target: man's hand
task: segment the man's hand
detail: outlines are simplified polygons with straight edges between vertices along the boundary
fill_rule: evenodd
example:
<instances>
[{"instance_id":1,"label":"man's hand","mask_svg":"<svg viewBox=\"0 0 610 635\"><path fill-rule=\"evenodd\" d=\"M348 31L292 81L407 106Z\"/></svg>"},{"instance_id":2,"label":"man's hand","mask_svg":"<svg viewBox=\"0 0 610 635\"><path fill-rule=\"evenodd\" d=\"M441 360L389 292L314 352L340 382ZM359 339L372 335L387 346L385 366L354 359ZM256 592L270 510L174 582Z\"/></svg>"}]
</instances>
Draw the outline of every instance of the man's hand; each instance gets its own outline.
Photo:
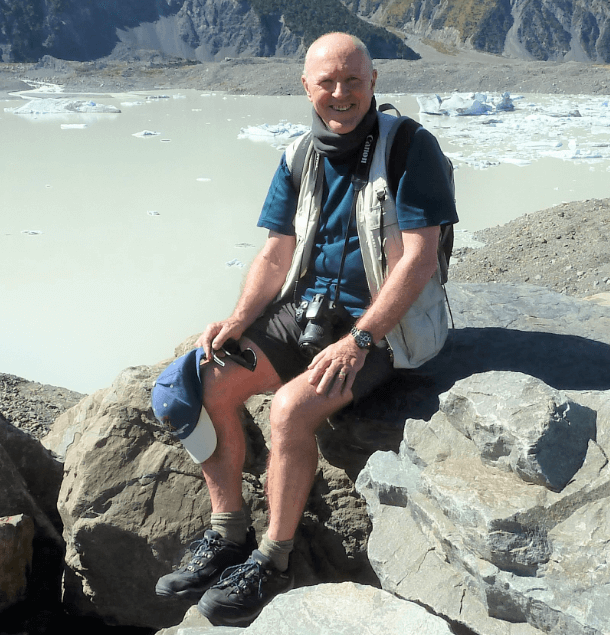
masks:
<instances>
[{"instance_id":1,"label":"man's hand","mask_svg":"<svg viewBox=\"0 0 610 635\"><path fill-rule=\"evenodd\" d=\"M330 345L314 357L308 368L311 372L309 376L309 382L312 386L316 386L316 392L321 395L325 394L331 397L337 396L347 390L351 389L358 371L363 367L368 351L357 346L353 337L348 334L337 342Z\"/></svg>"},{"instance_id":2,"label":"man's hand","mask_svg":"<svg viewBox=\"0 0 610 635\"><path fill-rule=\"evenodd\" d=\"M245 328L240 322L231 317L222 321L209 324L195 343L195 347L202 347L206 354L206 362L212 361L215 350L219 350L228 339L232 339L239 340Z\"/></svg>"}]
</instances>

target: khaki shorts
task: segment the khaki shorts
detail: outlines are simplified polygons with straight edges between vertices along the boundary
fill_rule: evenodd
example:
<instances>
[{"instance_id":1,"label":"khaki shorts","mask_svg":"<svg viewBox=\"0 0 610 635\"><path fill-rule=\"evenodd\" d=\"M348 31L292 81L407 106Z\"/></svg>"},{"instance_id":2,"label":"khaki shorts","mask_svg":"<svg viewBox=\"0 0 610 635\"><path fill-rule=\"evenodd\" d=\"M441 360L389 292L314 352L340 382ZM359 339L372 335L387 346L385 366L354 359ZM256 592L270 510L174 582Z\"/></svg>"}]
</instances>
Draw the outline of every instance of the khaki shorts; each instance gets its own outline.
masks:
<instances>
[{"instance_id":1,"label":"khaki shorts","mask_svg":"<svg viewBox=\"0 0 610 635\"><path fill-rule=\"evenodd\" d=\"M296 306L293 302L284 302L270 305L266 312L242 334L257 344L270 361L281 380L286 383L306 371L311 359L297 346L302 330L295 318ZM386 340L382 341L372 349L366 357L364 366L358 373L352 387L355 402L365 397L378 387L397 375L392 362L392 355ZM352 320L333 333L334 342L350 331L353 324Z\"/></svg>"}]
</instances>

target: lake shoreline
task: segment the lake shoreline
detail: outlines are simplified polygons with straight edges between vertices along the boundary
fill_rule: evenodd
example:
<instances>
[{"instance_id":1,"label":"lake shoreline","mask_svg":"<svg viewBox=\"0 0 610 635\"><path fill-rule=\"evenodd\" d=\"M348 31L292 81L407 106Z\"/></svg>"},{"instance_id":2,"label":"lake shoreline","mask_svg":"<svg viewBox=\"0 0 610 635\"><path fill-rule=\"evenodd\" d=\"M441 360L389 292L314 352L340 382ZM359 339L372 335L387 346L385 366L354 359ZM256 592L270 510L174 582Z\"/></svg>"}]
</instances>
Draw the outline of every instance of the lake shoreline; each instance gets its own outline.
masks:
<instances>
[{"instance_id":1,"label":"lake shoreline","mask_svg":"<svg viewBox=\"0 0 610 635\"><path fill-rule=\"evenodd\" d=\"M0 98L6 98L11 92L28 89L28 82L45 82L62 85L64 92L126 92L134 90L191 89L206 91L223 91L231 94L279 96L304 94L301 82L302 60L285 58L228 58L219 62L195 62L178 58L170 58L155 51L131 51L129 58L117 55L88 62L65 61L46 56L38 63L0 63ZM565 63L532 61L509 58L465 50L451 49L438 50L418 40L409 40L409 44L422 58L414 61L393 59L374 60L379 73L377 93L496 92L562 94L610 94L610 66L590 63L572 62Z\"/></svg>"}]
</instances>

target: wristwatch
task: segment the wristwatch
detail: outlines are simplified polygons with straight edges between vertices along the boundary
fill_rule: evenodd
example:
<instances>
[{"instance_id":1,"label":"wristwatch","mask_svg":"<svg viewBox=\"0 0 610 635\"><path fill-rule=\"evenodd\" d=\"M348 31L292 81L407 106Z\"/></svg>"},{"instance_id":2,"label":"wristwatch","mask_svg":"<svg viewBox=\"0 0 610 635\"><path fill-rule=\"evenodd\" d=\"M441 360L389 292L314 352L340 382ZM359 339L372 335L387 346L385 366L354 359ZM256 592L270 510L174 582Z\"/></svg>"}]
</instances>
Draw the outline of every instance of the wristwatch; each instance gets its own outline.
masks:
<instances>
[{"instance_id":1,"label":"wristwatch","mask_svg":"<svg viewBox=\"0 0 610 635\"><path fill-rule=\"evenodd\" d=\"M370 332L363 330L358 329L354 326L350 332L354 338L356 343L359 348L364 349L370 350L374 345L373 338Z\"/></svg>"}]
</instances>

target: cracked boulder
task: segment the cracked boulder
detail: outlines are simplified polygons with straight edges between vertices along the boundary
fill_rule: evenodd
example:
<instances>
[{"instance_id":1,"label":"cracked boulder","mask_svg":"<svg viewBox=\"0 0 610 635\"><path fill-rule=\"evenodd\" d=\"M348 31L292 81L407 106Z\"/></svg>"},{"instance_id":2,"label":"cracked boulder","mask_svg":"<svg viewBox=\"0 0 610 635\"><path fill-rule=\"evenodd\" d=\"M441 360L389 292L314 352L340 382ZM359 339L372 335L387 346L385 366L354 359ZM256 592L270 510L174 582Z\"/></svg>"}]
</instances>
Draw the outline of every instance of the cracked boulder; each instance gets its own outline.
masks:
<instances>
[{"instance_id":1,"label":"cracked boulder","mask_svg":"<svg viewBox=\"0 0 610 635\"><path fill-rule=\"evenodd\" d=\"M199 466L195 465L182 447L154 418L149 399L153 382L168 361L156 365L125 369L110 387L93 394L59 417L43 444L64 460L64 477L57 505L63 521L66 547L63 600L69 612L103 618L108 624L160 629L179 623L191 604L160 599L154 591L158 578L190 561L188 546L208 528L211 510L208 491ZM375 579L365 554L370 524L365 504L345 472L321 460L301 528L296 538L294 559L298 584L341 581L347 577L367 583ZM243 418L248 450L244 474L243 496L259 540L266 527L266 507L263 488L269 440L268 418L271 396L258 396L249 401ZM176 351L177 356L189 349L188 341Z\"/></svg>"},{"instance_id":2,"label":"cracked boulder","mask_svg":"<svg viewBox=\"0 0 610 635\"><path fill-rule=\"evenodd\" d=\"M610 391L557 391L540 380L520 373L496 371L474 375L459 382L440 397L440 410L428 421L408 419L399 452L378 452L372 455L357 481L357 489L365 496L373 522L368 555L384 589L433 609L434 613L485 635L532 635L536 633L560 633L564 635L603 635L610 625L610 463Z\"/></svg>"}]
</instances>

